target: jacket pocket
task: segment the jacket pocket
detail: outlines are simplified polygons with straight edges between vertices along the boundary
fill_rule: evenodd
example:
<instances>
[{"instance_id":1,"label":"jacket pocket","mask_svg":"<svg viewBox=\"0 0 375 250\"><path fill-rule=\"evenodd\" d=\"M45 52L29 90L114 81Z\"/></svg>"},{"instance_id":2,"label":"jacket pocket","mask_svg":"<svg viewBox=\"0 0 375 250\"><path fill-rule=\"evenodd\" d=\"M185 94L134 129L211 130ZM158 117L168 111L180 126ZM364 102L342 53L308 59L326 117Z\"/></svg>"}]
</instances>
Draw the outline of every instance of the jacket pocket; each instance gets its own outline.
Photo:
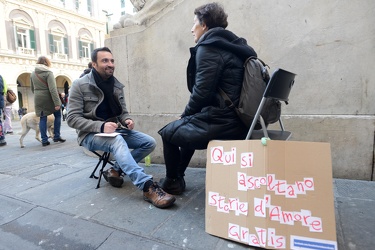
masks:
<instances>
[{"instance_id":1,"label":"jacket pocket","mask_svg":"<svg viewBox=\"0 0 375 250\"><path fill-rule=\"evenodd\" d=\"M89 101L98 102L99 100L99 98L95 96L85 95L83 97L84 102L85 101Z\"/></svg>"},{"instance_id":2,"label":"jacket pocket","mask_svg":"<svg viewBox=\"0 0 375 250\"><path fill-rule=\"evenodd\" d=\"M84 105L83 110L84 108L84 113L89 113L93 111L98 105L99 99L97 96L89 95L85 95L85 92L83 97L84 103Z\"/></svg>"}]
</instances>

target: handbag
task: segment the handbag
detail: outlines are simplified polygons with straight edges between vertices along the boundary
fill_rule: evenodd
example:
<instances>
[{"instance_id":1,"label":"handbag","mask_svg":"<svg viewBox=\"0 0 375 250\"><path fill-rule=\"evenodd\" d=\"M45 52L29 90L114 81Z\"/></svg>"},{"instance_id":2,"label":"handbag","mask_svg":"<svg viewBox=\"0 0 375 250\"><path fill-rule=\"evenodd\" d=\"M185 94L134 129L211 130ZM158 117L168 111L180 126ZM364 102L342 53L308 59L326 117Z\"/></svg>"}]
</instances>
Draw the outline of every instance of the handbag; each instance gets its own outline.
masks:
<instances>
[{"instance_id":1,"label":"handbag","mask_svg":"<svg viewBox=\"0 0 375 250\"><path fill-rule=\"evenodd\" d=\"M6 98L7 102L12 103L13 103L17 100L17 96L16 95L13 91L14 90L8 89L6 94Z\"/></svg>"}]
</instances>

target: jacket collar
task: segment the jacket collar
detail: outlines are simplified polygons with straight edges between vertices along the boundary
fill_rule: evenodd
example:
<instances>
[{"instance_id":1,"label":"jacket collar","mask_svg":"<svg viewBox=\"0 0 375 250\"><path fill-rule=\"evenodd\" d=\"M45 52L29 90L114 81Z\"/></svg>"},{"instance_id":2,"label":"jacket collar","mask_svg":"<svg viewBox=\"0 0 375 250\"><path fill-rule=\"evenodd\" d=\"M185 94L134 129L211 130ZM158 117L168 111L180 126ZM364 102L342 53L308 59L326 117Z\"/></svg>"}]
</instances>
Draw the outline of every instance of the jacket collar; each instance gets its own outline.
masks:
<instances>
[{"instance_id":1,"label":"jacket collar","mask_svg":"<svg viewBox=\"0 0 375 250\"><path fill-rule=\"evenodd\" d=\"M95 81L95 79L91 71L90 73L89 73L82 77L82 78L87 77L90 85L95 85L97 88L96 84L97 85ZM123 89L124 87L124 85L118 81L116 77L114 77L114 87L116 88Z\"/></svg>"}]
</instances>

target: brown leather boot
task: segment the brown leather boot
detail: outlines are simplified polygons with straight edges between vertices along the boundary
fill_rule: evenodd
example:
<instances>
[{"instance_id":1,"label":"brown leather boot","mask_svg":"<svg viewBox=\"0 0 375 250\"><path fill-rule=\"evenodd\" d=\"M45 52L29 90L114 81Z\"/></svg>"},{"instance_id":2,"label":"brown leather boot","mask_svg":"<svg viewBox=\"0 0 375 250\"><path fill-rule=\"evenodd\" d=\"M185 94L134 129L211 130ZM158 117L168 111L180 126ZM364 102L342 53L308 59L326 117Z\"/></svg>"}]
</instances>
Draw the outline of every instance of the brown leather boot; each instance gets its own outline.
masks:
<instances>
[{"instance_id":1,"label":"brown leather boot","mask_svg":"<svg viewBox=\"0 0 375 250\"><path fill-rule=\"evenodd\" d=\"M114 187L118 187L119 188L121 187L123 183L123 179L119 173L113 168L112 167L104 171L103 172L104 179L108 182Z\"/></svg>"},{"instance_id":2,"label":"brown leather boot","mask_svg":"<svg viewBox=\"0 0 375 250\"><path fill-rule=\"evenodd\" d=\"M166 208L170 206L174 203L176 199L174 196L167 193L154 182L149 188L147 192L144 192L144 200L145 200L151 203L156 207L161 208Z\"/></svg>"}]
</instances>

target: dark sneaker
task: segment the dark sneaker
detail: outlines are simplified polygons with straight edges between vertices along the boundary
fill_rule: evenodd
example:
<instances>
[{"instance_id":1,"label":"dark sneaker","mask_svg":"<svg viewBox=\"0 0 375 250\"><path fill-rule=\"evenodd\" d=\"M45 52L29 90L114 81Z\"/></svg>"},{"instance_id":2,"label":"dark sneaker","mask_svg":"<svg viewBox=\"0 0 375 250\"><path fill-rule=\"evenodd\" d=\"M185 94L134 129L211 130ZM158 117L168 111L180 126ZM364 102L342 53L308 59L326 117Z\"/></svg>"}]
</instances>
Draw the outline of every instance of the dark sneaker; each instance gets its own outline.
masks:
<instances>
[{"instance_id":1,"label":"dark sneaker","mask_svg":"<svg viewBox=\"0 0 375 250\"><path fill-rule=\"evenodd\" d=\"M42 142L42 146L46 146L50 145L50 142L48 141L46 142Z\"/></svg>"},{"instance_id":2,"label":"dark sneaker","mask_svg":"<svg viewBox=\"0 0 375 250\"><path fill-rule=\"evenodd\" d=\"M62 142L62 143L66 141L66 139L64 139L60 137L61 138L53 139L54 142Z\"/></svg>"},{"instance_id":3,"label":"dark sneaker","mask_svg":"<svg viewBox=\"0 0 375 250\"><path fill-rule=\"evenodd\" d=\"M116 187L120 188L124 182L122 177L121 176L115 169L111 167L111 168L108 169L104 171L103 172L104 179L108 182L114 187Z\"/></svg>"},{"instance_id":4,"label":"dark sneaker","mask_svg":"<svg viewBox=\"0 0 375 250\"><path fill-rule=\"evenodd\" d=\"M176 199L174 196L167 193L154 182L149 188L147 192L143 192L143 196L145 201L152 203L155 207L160 208L166 208L170 206L174 203Z\"/></svg>"},{"instance_id":5,"label":"dark sneaker","mask_svg":"<svg viewBox=\"0 0 375 250\"><path fill-rule=\"evenodd\" d=\"M160 187L168 193L175 195L179 195L183 193L185 191L186 185L185 181L183 177L179 177L175 179L172 179L167 177L160 180Z\"/></svg>"},{"instance_id":6,"label":"dark sneaker","mask_svg":"<svg viewBox=\"0 0 375 250\"><path fill-rule=\"evenodd\" d=\"M6 142L3 138L3 140L0 140L0 146L4 146L8 144Z\"/></svg>"}]
</instances>

